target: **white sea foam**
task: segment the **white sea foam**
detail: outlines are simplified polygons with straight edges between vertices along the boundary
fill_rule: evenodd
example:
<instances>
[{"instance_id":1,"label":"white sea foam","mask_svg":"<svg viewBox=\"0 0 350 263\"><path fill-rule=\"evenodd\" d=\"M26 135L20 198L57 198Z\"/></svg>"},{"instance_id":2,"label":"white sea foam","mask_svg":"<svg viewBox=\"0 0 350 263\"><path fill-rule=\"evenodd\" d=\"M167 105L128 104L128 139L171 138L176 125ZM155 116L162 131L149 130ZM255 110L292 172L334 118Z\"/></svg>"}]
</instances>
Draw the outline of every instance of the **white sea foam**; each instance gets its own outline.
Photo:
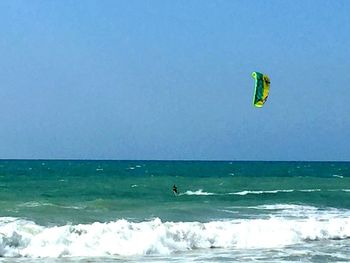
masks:
<instances>
[{"instance_id":1,"label":"white sea foam","mask_svg":"<svg viewBox=\"0 0 350 263\"><path fill-rule=\"evenodd\" d=\"M205 192L204 193L202 189L201 189L194 191L190 191L190 190L180 194L181 195L243 195L241 196L252 194L256 195L263 194L272 194L283 193L302 192L316 192L323 191L320 189L303 189L299 190L291 189L286 189L266 190L246 190L237 192L225 193L217 193Z\"/></svg>"},{"instance_id":2,"label":"white sea foam","mask_svg":"<svg viewBox=\"0 0 350 263\"><path fill-rule=\"evenodd\" d=\"M231 195L240 195L257 194L265 194L282 193L287 193L295 191L296 190L290 189L286 189L288 190L264 190L266 191L260 190L255 190L257 191L251 190L246 190L238 192L228 193Z\"/></svg>"},{"instance_id":3,"label":"white sea foam","mask_svg":"<svg viewBox=\"0 0 350 263\"><path fill-rule=\"evenodd\" d=\"M304 192L318 192L322 190L320 189L302 189L304 190L299 190L297 191Z\"/></svg>"},{"instance_id":4,"label":"white sea foam","mask_svg":"<svg viewBox=\"0 0 350 263\"><path fill-rule=\"evenodd\" d=\"M56 205L46 202L42 202L30 201L32 202L27 202L19 204L18 206L21 207L26 207L31 208L43 206L54 206Z\"/></svg>"},{"instance_id":5,"label":"white sea foam","mask_svg":"<svg viewBox=\"0 0 350 263\"><path fill-rule=\"evenodd\" d=\"M301 210L306 211L304 210L311 211L317 211L318 209L317 207L304 205L288 204L274 204L270 205L261 205L252 207L248 207L251 208L269 210L282 210L299 211Z\"/></svg>"},{"instance_id":6,"label":"white sea foam","mask_svg":"<svg viewBox=\"0 0 350 263\"><path fill-rule=\"evenodd\" d=\"M273 204L269 205L264 205L245 207L227 207L227 209L235 209L240 208L240 209L244 208L248 209L267 210L268 216L275 216L287 219L304 220L308 218L312 218L316 220L322 221L326 221L333 218L337 218L341 217L350 219L350 210L345 209L331 208L332 207L322 209L312 206L307 205L287 204Z\"/></svg>"},{"instance_id":7,"label":"white sea foam","mask_svg":"<svg viewBox=\"0 0 350 263\"><path fill-rule=\"evenodd\" d=\"M187 191L184 193L180 193L180 195L215 195L215 193L205 192L204 193L202 189L200 189L196 191Z\"/></svg>"},{"instance_id":8,"label":"white sea foam","mask_svg":"<svg viewBox=\"0 0 350 263\"><path fill-rule=\"evenodd\" d=\"M343 239L350 238L350 217L333 216L325 220L319 220L316 216L305 219L290 219L282 218L234 220L230 221L214 221L206 223L194 222L163 222L157 218L151 221L136 223L120 220L107 223L100 223L46 227L41 226L30 221L12 218L0 218L0 257L26 257L31 258L50 257L54 258L61 257L99 257L113 255L131 256L136 255L167 255L178 252L196 249L219 248L237 249L246 248L282 248L289 245L301 243L307 241L329 239Z\"/></svg>"},{"instance_id":9,"label":"white sea foam","mask_svg":"<svg viewBox=\"0 0 350 263\"><path fill-rule=\"evenodd\" d=\"M239 195L258 194L271 194L282 193L301 192L318 192L322 190L320 189L302 189L298 190L294 189L278 189L274 190L247 190L236 192L228 193L231 195Z\"/></svg>"},{"instance_id":10,"label":"white sea foam","mask_svg":"<svg viewBox=\"0 0 350 263\"><path fill-rule=\"evenodd\" d=\"M54 204L47 202L42 202L30 201L32 202L27 202L19 204L18 207L24 207L33 208L37 207L46 206L56 207L68 209L76 209L78 210L83 209L86 207L84 206L66 206Z\"/></svg>"}]
</instances>

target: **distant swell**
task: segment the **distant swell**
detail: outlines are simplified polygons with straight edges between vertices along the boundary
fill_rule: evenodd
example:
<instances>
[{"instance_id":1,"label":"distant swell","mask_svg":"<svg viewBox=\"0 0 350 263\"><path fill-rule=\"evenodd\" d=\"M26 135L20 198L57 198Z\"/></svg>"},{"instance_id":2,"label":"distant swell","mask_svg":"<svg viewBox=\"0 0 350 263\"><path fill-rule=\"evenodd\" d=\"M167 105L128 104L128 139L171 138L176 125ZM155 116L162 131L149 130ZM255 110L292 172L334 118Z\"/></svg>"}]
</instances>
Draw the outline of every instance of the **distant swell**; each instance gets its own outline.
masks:
<instances>
[{"instance_id":1,"label":"distant swell","mask_svg":"<svg viewBox=\"0 0 350 263\"><path fill-rule=\"evenodd\" d=\"M97 257L113 255L129 256L134 255L166 255L177 252L196 249L219 248L278 248L306 241L328 239L344 239L350 237L350 217L339 218L335 216L330 218L321 220L313 217L306 219L288 219L282 218L234 220L230 221L214 221L206 223L192 222L163 222L158 218L148 222L134 223L122 220L106 223L99 223L50 227L44 227L29 221L12 218L0 218L0 257L25 257L32 258L49 257L53 258L62 257Z\"/></svg>"}]
</instances>

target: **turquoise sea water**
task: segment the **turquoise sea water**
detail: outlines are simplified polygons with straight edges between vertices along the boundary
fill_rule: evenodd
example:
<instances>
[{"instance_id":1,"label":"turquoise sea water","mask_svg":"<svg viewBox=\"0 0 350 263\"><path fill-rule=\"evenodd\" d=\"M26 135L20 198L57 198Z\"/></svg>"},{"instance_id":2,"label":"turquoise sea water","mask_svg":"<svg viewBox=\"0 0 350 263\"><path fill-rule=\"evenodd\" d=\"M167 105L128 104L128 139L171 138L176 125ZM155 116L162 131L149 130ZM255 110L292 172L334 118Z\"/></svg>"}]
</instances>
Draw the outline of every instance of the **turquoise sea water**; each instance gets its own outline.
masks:
<instances>
[{"instance_id":1,"label":"turquoise sea water","mask_svg":"<svg viewBox=\"0 0 350 263\"><path fill-rule=\"evenodd\" d=\"M9 262L33 261L52 262L214 262L247 262L251 261L268 262L333 262L350 261L350 163L342 162L208 162L186 161L94 161L2 160L0 166L0 261ZM178 186L179 195L172 194L173 183Z\"/></svg>"}]
</instances>

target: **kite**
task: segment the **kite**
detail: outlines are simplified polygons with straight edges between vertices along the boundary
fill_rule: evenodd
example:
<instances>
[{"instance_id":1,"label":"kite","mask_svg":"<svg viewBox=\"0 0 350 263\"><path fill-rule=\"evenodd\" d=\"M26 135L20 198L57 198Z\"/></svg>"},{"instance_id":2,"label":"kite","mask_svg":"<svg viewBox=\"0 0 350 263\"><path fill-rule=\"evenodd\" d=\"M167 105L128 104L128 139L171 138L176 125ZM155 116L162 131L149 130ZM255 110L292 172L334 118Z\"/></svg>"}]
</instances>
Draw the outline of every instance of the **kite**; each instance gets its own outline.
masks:
<instances>
[{"instance_id":1,"label":"kite","mask_svg":"<svg viewBox=\"0 0 350 263\"><path fill-rule=\"evenodd\" d=\"M255 87L254 94L253 103L255 107L262 107L266 101L268 97L268 94L270 86L270 80L268 76L264 74L258 72L254 72L253 71L252 76L255 80Z\"/></svg>"}]
</instances>

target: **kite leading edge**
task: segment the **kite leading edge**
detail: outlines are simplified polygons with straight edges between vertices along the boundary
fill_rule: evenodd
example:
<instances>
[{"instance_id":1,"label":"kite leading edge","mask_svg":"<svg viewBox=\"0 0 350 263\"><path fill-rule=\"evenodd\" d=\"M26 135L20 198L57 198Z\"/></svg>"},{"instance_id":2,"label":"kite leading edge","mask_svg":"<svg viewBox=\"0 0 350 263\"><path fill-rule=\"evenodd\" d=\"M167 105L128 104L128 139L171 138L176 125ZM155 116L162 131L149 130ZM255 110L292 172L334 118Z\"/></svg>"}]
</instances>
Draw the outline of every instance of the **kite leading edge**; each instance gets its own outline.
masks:
<instances>
[{"instance_id":1,"label":"kite leading edge","mask_svg":"<svg viewBox=\"0 0 350 263\"><path fill-rule=\"evenodd\" d=\"M264 74L258 72L254 72L253 71L252 76L255 80L255 87L254 92L253 103L255 107L262 107L266 101L268 97L268 94L270 86L270 80L268 76Z\"/></svg>"}]
</instances>

